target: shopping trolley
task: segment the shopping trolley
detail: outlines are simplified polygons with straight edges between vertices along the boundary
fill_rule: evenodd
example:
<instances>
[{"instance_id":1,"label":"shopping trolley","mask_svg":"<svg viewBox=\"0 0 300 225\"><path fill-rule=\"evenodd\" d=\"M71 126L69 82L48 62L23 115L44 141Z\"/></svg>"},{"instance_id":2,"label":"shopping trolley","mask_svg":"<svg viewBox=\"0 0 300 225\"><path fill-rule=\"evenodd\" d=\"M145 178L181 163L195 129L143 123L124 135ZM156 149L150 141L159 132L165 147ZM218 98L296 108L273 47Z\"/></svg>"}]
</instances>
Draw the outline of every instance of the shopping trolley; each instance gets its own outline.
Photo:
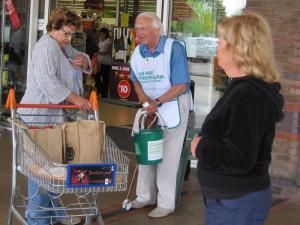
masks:
<instances>
[{"instance_id":1,"label":"shopping trolley","mask_svg":"<svg viewBox=\"0 0 300 225\"><path fill-rule=\"evenodd\" d=\"M78 109L78 106L52 105L16 104L14 91L11 89L5 106L11 110L11 118L8 120L11 122L12 130L12 181L11 196L8 219L8 225L12 225L13 215L22 225L28 225L25 214L27 202L31 198L35 196L26 196L17 185L17 174L18 172L37 183L40 189L44 189L55 194L49 198L57 203L48 208L42 207L32 210L36 212L56 212L52 215L43 216L37 216L34 220L43 219L48 219L52 225L59 219L66 221L70 224L76 224L79 217L87 225L91 224L93 219L96 219L99 225L104 225L104 222L97 206L97 193L102 192L118 192L127 190L127 184L129 164L129 160L118 148L110 137L106 136L102 154L102 165L114 165L115 171L114 184L107 186L82 186L70 187L67 182L67 169L73 165L55 163L49 159L49 157L37 143L30 137L26 131L27 127L18 120L17 108L31 108L35 107L42 108L57 108ZM90 101L94 111L93 119L99 121L98 110L98 102L96 93L92 92L90 96ZM71 197L65 194L72 194Z\"/></svg>"}]
</instances>

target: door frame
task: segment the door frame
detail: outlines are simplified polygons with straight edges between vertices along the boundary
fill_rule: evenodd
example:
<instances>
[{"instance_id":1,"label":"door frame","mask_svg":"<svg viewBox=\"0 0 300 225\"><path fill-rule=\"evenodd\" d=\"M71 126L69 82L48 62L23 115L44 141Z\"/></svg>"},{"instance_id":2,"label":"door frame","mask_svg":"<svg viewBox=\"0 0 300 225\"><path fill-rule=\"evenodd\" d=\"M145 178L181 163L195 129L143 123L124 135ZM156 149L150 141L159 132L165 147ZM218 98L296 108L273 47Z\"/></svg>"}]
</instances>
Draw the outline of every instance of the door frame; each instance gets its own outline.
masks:
<instances>
[{"instance_id":1,"label":"door frame","mask_svg":"<svg viewBox=\"0 0 300 225\"><path fill-rule=\"evenodd\" d=\"M37 41L37 35L39 30L42 30L44 34L46 31L46 25L48 21L49 16L50 4L50 0L41 0L44 1L44 13L43 18L38 18L39 12L38 12L40 0L31 0L30 5L30 10L29 27L29 31L28 48L27 73L28 75L28 71L31 58L30 56L34 45ZM42 27L38 27L39 19L44 21L43 22Z\"/></svg>"},{"instance_id":2,"label":"door frame","mask_svg":"<svg viewBox=\"0 0 300 225\"><path fill-rule=\"evenodd\" d=\"M171 11L171 7L173 3L173 0L157 0L156 5L156 14L161 20L162 21L164 34L169 35L170 31L170 24L172 12Z\"/></svg>"}]
</instances>

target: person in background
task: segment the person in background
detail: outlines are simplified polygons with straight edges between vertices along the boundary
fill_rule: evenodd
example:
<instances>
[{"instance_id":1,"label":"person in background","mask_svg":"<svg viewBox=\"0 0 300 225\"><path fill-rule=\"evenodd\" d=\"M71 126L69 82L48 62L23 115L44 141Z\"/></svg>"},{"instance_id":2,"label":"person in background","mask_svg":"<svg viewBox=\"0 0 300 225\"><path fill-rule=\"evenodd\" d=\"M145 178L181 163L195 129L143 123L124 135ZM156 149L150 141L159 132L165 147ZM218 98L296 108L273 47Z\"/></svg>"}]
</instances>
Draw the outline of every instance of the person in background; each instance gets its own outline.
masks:
<instances>
[{"instance_id":1,"label":"person in background","mask_svg":"<svg viewBox=\"0 0 300 225\"><path fill-rule=\"evenodd\" d=\"M97 71L94 71L96 74L95 78L96 82L96 86L98 93L102 95L100 96L103 98L107 98L108 96L109 77L110 73L110 67L112 59L111 55L112 53L112 40L109 34L109 30L106 28L101 28L99 32L99 40L98 47L99 49L97 53L95 53L95 57L97 58L98 66Z\"/></svg>"},{"instance_id":2,"label":"person in background","mask_svg":"<svg viewBox=\"0 0 300 225\"><path fill-rule=\"evenodd\" d=\"M88 57L92 58L94 54L98 51L99 33L100 24L99 23L97 20L94 20L92 23L92 24L91 28L86 31L86 53L90 56Z\"/></svg>"},{"instance_id":3,"label":"person in background","mask_svg":"<svg viewBox=\"0 0 300 225\"><path fill-rule=\"evenodd\" d=\"M255 13L248 13L226 19L219 27L219 44L217 50L218 62L231 80L223 95L207 116L199 134L193 138L191 145L191 154L198 157L198 176L203 196L205 207L205 225L219 225L223 224L234 225L263 225L267 217L271 204L271 196L270 179L268 170L271 159L271 153L275 132L275 124L283 119L283 98L279 91L281 86L278 82L280 75L276 68L273 52L272 35L268 24L265 19Z\"/></svg>"},{"instance_id":4,"label":"person in background","mask_svg":"<svg viewBox=\"0 0 300 225\"><path fill-rule=\"evenodd\" d=\"M166 216L173 212L175 208L176 183L181 153L187 125L191 97L189 93L189 85L191 81L189 76L186 53L183 45L177 41L162 35L162 24L158 17L152 12L144 12L137 16L135 24L136 35L140 43L134 50L131 60L131 77L140 102L148 102L149 106L145 108L148 114L153 114L158 111L165 122L166 128L164 132L163 151L163 158L161 163L157 165L139 165L139 169L136 192L137 198L132 202L132 208L141 208L148 205L157 204L156 208L147 215L152 218L158 218Z\"/></svg>"},{"instance_id":5,"label":"person in background","mask_svg":"<svg viewBox=\"0 0 300 225\"><path fill-rule=\"evenodd\" d=\"M25 32L25 27L22 23L21 27L20 27L12 33L11 38L10 44L13 52L11 56L15 62L20 65L22 62L22 58L24 57L25 49L25 44L23 36Z\"/></svg>"},{"instance_id":6,"label":"person in background","mask_svg":"<svg viewBox=\"0 0 300 225\"><path fill-rule=\"evenodd\" d=\"M82 52L86 52L86 34L83 30L83 25L80 29L73 34L71 42L72 47L73 47L79 51Z\"/></svg>"},{"instance_id":7,"label":"person in background","mask_svg":"<svg viewBox=\"0 0 300 225\"><path fill-rule=\"evenodd\" d=\"M82 84L78 83L78 69L87 73L91 73L91 69L89 56L76 50L70 44L72 35L81 25L81 18L67 8L59 8L51 13L47 27L47 33L43 35L35 45L32 52L30 59L27 78L27 84L25 93L20 103L45 104L60 104L65 102L77 105L83 110L91 110L91 105L88 100L79 95ZM52 215L52 212L39 211L35 211L39 206L44 207L50 207L54 204L49 195L56 196L42 189L33 181L29 179L28 188L28 193L31 198L29 200L27 210L28 223L31 225L45 225L51 222L48 218L40 219L34 219L37 217L46 217ZM63 122L65 118L56 116L64 114L61 109L39 109L31 108L29 109L21 108L17 111L22 114L29 114L35 116L22 116L21 119L28 124L35 122L46 124L52 123ZM49 116L37 116L41 114Z\"/></svg>"}]
</instances>

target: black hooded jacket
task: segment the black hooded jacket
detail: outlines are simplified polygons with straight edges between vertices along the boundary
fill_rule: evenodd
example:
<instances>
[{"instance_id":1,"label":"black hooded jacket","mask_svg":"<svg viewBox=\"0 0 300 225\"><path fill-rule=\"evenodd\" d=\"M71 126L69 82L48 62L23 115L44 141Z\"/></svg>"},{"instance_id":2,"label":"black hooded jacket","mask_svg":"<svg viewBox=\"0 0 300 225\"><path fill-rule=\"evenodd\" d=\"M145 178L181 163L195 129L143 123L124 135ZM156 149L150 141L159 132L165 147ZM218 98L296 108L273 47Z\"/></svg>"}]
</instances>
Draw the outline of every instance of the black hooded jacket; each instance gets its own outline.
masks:
<instances>
[{"instance_id":1,"label":"black hooded jacket","mask_svg":"<svg viewBox=\"0 0 300 225\"><path fill-rule=\"evenodd\" d=\"M218 199L229 198L234 198L252 192L261 190L269 187L270 183L268 168L271 161L271 154L272 146L275 134L275 123L283 119L283 96L279 93L280 87L280 83L274 83L270 84L251 76L241 77L232 80L226 89L224 94L211 111L206 118L199 134L202 138L197 146L196 153L198 160L198 177L202 187L202 191L205 196Z\"/></svg>"}]
</instances>

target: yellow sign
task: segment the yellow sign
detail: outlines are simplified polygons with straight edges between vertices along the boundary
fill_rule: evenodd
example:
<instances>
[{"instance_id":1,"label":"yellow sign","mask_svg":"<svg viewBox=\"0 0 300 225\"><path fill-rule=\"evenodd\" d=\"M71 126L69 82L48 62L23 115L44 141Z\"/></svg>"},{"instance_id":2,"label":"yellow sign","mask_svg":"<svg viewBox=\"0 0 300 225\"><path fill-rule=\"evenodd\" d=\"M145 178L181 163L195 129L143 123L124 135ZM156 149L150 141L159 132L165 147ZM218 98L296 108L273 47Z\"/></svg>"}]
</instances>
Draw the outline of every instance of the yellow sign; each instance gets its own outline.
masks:
<instances>
[{"instance_id":1,"label":"yellow sign","mask_svg":"<svg viewBox=\"0 0 300 225\"><path fill-rule=\"evenodd\" d=\"M129 14L127 13L121 13L121 27L128 27L129 23Z\"/></svg>"}]
</instances>

